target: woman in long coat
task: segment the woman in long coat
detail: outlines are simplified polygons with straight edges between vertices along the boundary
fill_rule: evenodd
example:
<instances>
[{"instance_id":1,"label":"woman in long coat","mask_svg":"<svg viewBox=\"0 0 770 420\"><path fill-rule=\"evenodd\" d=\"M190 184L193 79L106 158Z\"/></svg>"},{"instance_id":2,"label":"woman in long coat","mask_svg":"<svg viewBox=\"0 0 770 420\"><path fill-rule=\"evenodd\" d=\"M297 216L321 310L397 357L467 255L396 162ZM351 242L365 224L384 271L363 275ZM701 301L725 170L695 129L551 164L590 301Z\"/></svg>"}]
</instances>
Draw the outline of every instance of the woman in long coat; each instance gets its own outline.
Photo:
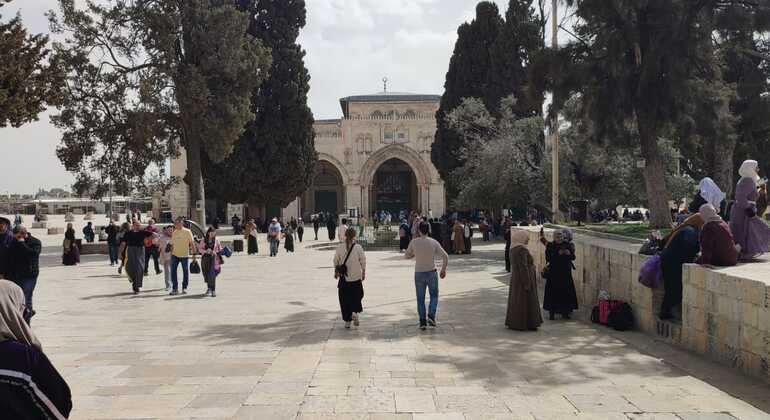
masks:
<instances>
[{"instance_id":1,"label":"woman in long coat","mask_svg":"<svg viewBox=\"0 0 770 420\"><path fill-rule=\"evenodd\" d=\"M537 286L537 276L534 261L526 246L529 240L528 232L520 230L514 230L511 234L511 247L510 251L511 269L507 312L505 324L509 329L524 331L528 330L535 331L543 322L539 304Z\"/></svg>"},{"instance_id":2,"label":"woman in long coat","mask_svg":"<svg viewBox=\"0 0 770 420\"><path fill-rule=\"evenodd\" d=\"M68 223L67 228L65 232L65 238L63 242L63 247L62 264L68 266L72 266L80 263L80 254L79 249L76 242L75 233L72 223Z\"/></svg>"},{"instance_id":3,"label":"woman in long coat","mask_svg":"<svg viewBox=\"0 0 770 420\"><path fill-rule=\"evenodd\" d=\"M741 259L752 259L770 250L770 226L762 220L757 212L757 206L756 201L759 196L757 189L757 183L759 179L758 164L755 160L747 160L742 165L739 172L741 177L736 187L734 204L730 213L730 228L736 242L741 248Z\"/></svg>"},{"instance_id":4,"label":"woman in long coat","mask_svg":"<svg viewBox=\"0 0 770 420\"><path fill-rule=\"evenodd\" d=\"M463 224L458 220L456 220L452 229L452 234L453 252L456 254L462 254L466 252L465 243L465 235L464 237L465 230Z\"/></svg>"},{"instance_id":5,"label":"woman in long coat","mask_svg":"<svg viewBox=\"0 0 770 420\"><path fill-rule=\"evenodd\" d=\"M554 232L554 241L550 242L546 240L541 228L541 241L546 247L546 262L548 266L548 271L545 288L543 309L549 311L549 319L554 320L556 312L561 314L563 319L569 319L572 311L578 309L578 302L572 273L575 256L575 248L571 240L571 232L564 230L558 230Z\"/></svg>"},{"instance_id":6,"label":"woman in long coat","mask_svg":"<svg viewBox=\"0 0 770 420\"><path fill-rule=\"evenodd\" d=\"M293 229L290 224L288 224L284 233L284 246L286 251L289 252L294 252L294 233Z\"/></svg>"},{"instance_id":7,"label":"woman in long coat","mask_svg":"<svg viewBox=\"0 0 770 420\"><path fill-rule=\"evenodd\" d=\"M258 253L257 231L257 227L253 219L248 221L245 227L244 234L247 244L247 251L248 255L253 255Z\"/></svg>"}]
</instances>

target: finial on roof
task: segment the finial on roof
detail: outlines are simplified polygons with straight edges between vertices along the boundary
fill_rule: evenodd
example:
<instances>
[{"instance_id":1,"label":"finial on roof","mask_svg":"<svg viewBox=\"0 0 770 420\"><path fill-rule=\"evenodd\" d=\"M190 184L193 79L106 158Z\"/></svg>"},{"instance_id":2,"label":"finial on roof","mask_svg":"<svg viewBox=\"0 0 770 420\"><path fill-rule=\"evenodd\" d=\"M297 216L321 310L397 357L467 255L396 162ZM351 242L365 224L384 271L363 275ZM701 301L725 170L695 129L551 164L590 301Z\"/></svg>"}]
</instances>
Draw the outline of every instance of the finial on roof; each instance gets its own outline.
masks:
<instances>
[{"instance_id":1,"label":"finial on roof","mask_svg":"<svg viewBox=\"0 0 770 420\"><path fill-rule=\"evenodd\" d=\"M387 87L388 79L387 77L383 77L382 82L383 80L383 90L386 94L387 92Z\"/></svg>"}]
</instances>

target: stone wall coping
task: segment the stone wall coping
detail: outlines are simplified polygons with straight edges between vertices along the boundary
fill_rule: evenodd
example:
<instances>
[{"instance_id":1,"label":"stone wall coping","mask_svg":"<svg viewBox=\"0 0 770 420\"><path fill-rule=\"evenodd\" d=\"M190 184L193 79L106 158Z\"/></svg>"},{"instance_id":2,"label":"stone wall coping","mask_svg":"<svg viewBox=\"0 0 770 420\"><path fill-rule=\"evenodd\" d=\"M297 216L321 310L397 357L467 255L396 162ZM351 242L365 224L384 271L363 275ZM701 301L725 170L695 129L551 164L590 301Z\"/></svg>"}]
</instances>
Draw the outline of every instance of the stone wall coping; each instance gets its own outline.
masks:
<instances>
[{"instance_id":1,"label":"stone wall coping","mask_svg":"<svg viewBox=\"0 0 770 420\"><path fill-rule=\"evenodd\" d=\"M703 270L716 273L726 276L746 279L764 283L770 286L770 255L766 254L756 261L745 263L741 263L733 267L707 267L696 264L687 264L688 270ZM643 257L638 252L640 244L590 235L573 229L573 241L586 245L596 246L629 253ZM541 227L514 227L526 231L538 233ZM546 228L545 233L547 238L551 239L555 229L550 228Z\"/></svg>"}]
</instances>

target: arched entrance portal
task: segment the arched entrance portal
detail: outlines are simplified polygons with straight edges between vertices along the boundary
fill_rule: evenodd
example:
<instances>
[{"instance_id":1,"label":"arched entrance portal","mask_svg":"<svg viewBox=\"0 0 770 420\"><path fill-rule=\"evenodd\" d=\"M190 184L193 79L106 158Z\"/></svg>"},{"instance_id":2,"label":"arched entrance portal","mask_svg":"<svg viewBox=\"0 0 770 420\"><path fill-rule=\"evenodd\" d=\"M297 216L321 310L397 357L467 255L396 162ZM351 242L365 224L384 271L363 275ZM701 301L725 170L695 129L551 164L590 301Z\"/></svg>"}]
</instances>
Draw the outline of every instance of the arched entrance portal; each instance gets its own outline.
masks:
<instances>
[{"instance_id":1,"label":"arched entrance portal","mask_svg":"<svg viewBox=\"0 0 770 420\"><path fill-rule=\"evenodd\" d=\"M389 212L394 215L398 215L402 211L409 212L419 207L419 198L416 178L414 173L410 166L405 162L397 158L392 158L381 164L374 174L372 189L372 194L370 194L370 209L377 212L384 210Z\"/></svg>"},{"instance_id":2,"label":"arched entrance portal","mask_svg":"<svg viewBox=\"0 0 770 420\"><path fill-rule=\"evenodd\" d=\"M345 192L343 178L339 171L334 165L327 161L323 160L319 160L316 165L312 184L305 193L302 198L302 209L303 217L307 218L312 214L323 213L338 214L344 210L345 196Z\"/></svg>"}]
</instances>

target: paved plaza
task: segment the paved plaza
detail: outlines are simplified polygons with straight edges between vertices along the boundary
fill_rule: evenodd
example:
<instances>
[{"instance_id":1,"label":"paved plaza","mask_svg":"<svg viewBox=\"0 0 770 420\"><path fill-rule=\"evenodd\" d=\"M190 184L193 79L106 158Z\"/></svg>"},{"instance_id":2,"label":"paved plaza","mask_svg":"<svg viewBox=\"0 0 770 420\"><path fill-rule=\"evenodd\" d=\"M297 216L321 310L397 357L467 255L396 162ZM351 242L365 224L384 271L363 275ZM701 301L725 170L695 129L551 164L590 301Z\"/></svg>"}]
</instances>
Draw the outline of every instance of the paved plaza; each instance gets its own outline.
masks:
<instances>
[{"instance_id":1,"label":"paved plaza","mask_svg":"<svg viewBox=\"0 0 770 420\"><path fill-rule=\"evenodd\" d=\"M160 419L183 418L241 419L528 419L619 419L673 420L770 419L770 387L698 357L670 347L640 333L615 333L575 321L547 321L538 333L513 332L504 327L507 276L502 271L502 243L474 246L474 255L451 258L448 278L442 282L438 329L421 332L416 325L412 264L395 251L369 251L362 326L347 331L339 317L331 249L298 246L297 253L270 258L263 254L268 245L260 243L260 256L237 255L227 261L218 282L218 298L204 298L205 286L200 275L194 276L189 295L170 297L164 291L162 274L145 280L145 292L133 297L127 279L116 274L104 256L85 256L80 267L60 267L57 247L48 247L35 299L38 316L32 322L45 350L71 386L74 396L73 419Z\"/></svg>"}]
</instances>

